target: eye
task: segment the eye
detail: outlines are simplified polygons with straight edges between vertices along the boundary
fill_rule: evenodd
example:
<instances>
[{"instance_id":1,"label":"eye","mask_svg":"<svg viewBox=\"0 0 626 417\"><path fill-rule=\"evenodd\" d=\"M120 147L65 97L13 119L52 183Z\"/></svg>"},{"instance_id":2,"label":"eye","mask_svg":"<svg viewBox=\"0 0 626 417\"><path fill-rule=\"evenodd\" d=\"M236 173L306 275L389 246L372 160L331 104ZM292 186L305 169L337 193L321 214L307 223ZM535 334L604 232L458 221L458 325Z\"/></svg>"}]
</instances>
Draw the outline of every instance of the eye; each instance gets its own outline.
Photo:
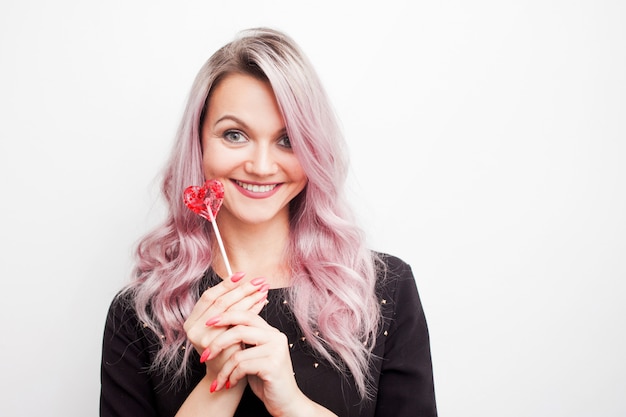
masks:
<instances>
[{"instance_id":1,"label":"eye","mask_svg":"<svg viewBox=\"0 0 626 417\"><path fill-rule=\"evenodd\" d=\"M285 135L278 140L278 145L290 149L292 148L290 140L288 136L286 135Z\"/></svg>"},{"instance_id":2,"label":"eye","mask_svg":"<svg viewBox=\"0 0 626 417\"><path fill-rule=\"evenodd\" d=\"M246 139L244 135L240 132L235 130L229 130L225 132L224 132L223 136L226 141L233 143L241 143L245 141L246 141Z\"/></svg>"}]
</instances>

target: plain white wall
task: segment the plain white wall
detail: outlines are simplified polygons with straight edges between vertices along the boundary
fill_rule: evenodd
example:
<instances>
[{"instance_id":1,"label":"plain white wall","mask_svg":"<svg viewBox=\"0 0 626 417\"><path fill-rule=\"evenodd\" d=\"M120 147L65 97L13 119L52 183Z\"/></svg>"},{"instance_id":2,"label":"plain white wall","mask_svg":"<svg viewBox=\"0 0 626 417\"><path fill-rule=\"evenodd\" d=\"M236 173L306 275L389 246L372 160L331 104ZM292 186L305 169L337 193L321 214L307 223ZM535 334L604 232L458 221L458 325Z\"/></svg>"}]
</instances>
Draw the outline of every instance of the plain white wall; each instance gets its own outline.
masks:
<instances>
[{"instance_id":1,"label":"plain white wall","mask_svg":"<svg viewBox=\"0 0 626 417\"><path fill-rule=\"evenodd\" d=\"M412 264L429 321L439 410L442 416L623 416L626 412L626 319L626 187L626 3L619 1L394 1L376 2L142 1L14 0L0 4L0 178L3 197L0 215L2 241L0 269L0 416L97 416L101 333L109 301L129 276L133 243L159 219L158 184L154 181L166 157L193 77L207 56L245 27L266 25L287 31L298 41L315 64L335 104L349 142L353 162L350 193L374 247L400 256Z\"/></svg>"}]
</instances>

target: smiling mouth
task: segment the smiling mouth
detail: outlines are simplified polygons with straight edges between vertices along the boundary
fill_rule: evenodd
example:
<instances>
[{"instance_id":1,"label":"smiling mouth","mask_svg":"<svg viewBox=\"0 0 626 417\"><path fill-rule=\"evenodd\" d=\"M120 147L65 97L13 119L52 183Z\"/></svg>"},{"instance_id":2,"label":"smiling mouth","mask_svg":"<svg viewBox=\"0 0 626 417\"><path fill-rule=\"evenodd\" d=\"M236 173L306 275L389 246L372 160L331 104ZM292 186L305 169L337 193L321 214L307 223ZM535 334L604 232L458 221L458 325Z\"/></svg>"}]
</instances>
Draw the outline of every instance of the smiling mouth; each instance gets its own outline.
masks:
<instances>
[{"instance_id":1,"label":"smiling mouth","mask_svg":"<svg viewBox=\"0 0 626 417\"><path fill-rule=\"evenodd\" d=\"M235 180L236 184L243 188L244 189L250 192L257 193L262 193L272 191L275 187L276 189L277 184L266 185L250 184L242 182L238 180Z\"/></svg>"}]
</instances>

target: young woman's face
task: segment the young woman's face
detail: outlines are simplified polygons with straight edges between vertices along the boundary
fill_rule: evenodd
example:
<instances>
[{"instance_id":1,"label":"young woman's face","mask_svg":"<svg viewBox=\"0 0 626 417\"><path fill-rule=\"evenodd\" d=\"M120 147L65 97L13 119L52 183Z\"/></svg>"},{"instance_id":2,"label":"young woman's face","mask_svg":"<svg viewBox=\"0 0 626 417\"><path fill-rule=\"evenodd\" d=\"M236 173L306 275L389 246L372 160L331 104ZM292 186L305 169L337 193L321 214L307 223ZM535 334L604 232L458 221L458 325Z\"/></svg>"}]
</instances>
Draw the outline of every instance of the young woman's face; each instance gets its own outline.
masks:
<instances>
[{"instance_id":1,"label":"young woman's face","mask_svg":"<svg viewBox=\"0 0 626 417\"><path fill-rule=\"evenodd\" d=\"M244 74L231 74L221 80L213 90L208 103L207 113L201 129L204 174L206 179L218 179L224 184L225 192L224 203L219 216L228 221L237 221L252 224L259 224L276 220L288 221L288 203L305 188L307 179L299 162L291 149L284 122L272 89L268 83Z\"/></svg>"}]
</instances>

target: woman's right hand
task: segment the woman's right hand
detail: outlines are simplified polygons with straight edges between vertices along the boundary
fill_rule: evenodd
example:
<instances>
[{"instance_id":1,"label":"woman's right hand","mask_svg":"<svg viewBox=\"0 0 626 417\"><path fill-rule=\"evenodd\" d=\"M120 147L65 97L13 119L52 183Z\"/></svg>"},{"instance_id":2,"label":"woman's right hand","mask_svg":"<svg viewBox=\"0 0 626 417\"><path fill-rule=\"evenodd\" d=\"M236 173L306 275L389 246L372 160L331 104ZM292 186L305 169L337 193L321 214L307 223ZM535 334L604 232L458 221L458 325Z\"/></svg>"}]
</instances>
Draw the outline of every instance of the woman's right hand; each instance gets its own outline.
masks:
<instances>
[{"instance_id":1,"label":"woman's right hand","mask_svg":"<svg viewBox=\"0 0 626 417\"><path fill-rule=\"evenodd\" d=\"M184 324L184 329L189 340L201 357L201 361L207 365L207 374L215 376L221 370L224 363L234 352L243 348L239 345L233 345L224 350L216 357L209 361L205 361L210 353L206 348L217 336L227 330L226 328L212 326L211 320L227 311L248 311L258 314L265 304L269 287L264 278L257 278L244 282L242 279L245 273L239 272L206 290L199 299Z\"/></svg>"}]
</instances>

